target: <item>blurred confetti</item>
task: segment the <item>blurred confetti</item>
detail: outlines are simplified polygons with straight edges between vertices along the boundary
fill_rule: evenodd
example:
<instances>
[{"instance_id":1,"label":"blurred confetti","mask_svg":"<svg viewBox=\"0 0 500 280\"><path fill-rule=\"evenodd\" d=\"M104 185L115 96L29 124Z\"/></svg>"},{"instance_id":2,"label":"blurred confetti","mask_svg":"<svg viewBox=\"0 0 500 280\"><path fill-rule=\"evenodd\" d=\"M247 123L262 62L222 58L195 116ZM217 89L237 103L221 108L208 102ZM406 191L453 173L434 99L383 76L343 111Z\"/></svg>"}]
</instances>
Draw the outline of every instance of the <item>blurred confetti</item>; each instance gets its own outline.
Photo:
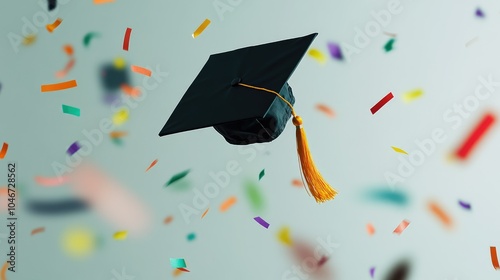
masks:
<instances>
[{"instance_id":1,"label":"blurred confetti","mask_svg":"<svg viewBox=\"0 0 500 280\"><path fill-rule=\"evenodd\" d=\"M125 108L120 110L113 115L112 120L114 125L118 126L124 123L128 120L129 116L129 113L127 109Z\"/></svg>"},{"instance_id":2,"label":"blurred confetti","mask_svg":"<svg viewBox=\"0 0 500 280\"><path fill-rule=\"evenodd\" d=\"M407 220L403 220L393 232L394 233L399 235L407 228L410 223L411 222Z\"/></svg>"},{"instance_id":3,"label":"blurred confetti","mask_svg":"<svg viewBox=\"0 0 500 280\"><path fill-rule=\"evenodd\" d=\"M9 143L4 142L0 151L0 159L4 159L7 153L9 145L7 144Z\"/></svg>"},{"instance_id":4,"label":"blurred confetti","mask_svg":"<svg viewBox=\"0 0 500 280\"><path fill-rule=\"evenodd\" d=\"M317 104L316 107L317 110L325 114L327 117L332 118L335 116L334 111L328 106L324 104Z\"/></svg>"},{"instance_id":5,"label":"blurred confetti","mask_svg":"<svg viewBox=\"0 0 500 280\"><path fill-rule=\"evenodd\" d=\"M108 95L119 90L123 84L129 84L129 75L128 68L125 67L126 63L124 59L118 58L111 63L103 65L101 71L102 75L101 76L101 82Z\"/></svg>"},{"instance_id":6,"label":"blurred confetti","mask_svg":"<svg viewBox=\"0 0 500 280\"><path fill-rule=\"evenodd\" d=\"M371 267L370 270L370 275L372 279L374 278L375 268L376 267Z\"/></svg>"},{"instance_id":7,"label":"blurred confetti","mask_svg":"<svg viewBox=\"0 0 500 280\"><path fill-rule=\"evenodd\" d=\"M141 74L146 76L151 77L151 70L138 66L134 65L131 65L131 70L136 73Z\"/></svg>"},{"instance_id":8,"label":"blurred confetti","mask_svg":"<svg viewBox=\"0 0 500 280\"><path fill-rule=\"evenodd\" d=\"M405 280L408 278L410 271L410 265L408 261L404 260L397 263L389 273L385 280Z\"/></svg>"},{"instance_id":9,"label":"blurred confetti","mask_svg":"<svg viewBox=\"0 0 500 280\"><path fill-rule=\"evenodd\" d=\"M393 38L389 40L384 46L384 50L387 52L391 51L393 49L393 45L395 41L395 39Z\"/></svg>"},{"instance_id":10,"label":"blurred confetti","mask_svg":"<svg viewBox=\"0 0 500 280\"><path fill-rule=\"evenodd\" d=\"M99 33L94 32L90 32L86 34L85 33L83 40L83 44L86 48L87 47L89 46L92 39L100 36Z\"/></svg>"},{"instance_id":11,"label":"blurred confetti","mask_svg":"<svg viewBox=\"0 0 500 280\"><path fill-rule=\"evenodd\" d=\"M164 224L168 224L172 222L173 220L173 216L167 216L164 220Z\"/></svg>"},{"instance_id":12,"label":"blurred confetti","mask_svg":"<svg viewBox=\"0 0 500 280\"><path fill-rule=\"evenodd\" d=\"M89 255L95 250L96 240L94 234L90 230L83 228L71 228L65 232L63 236L62 243L64 249L66 253L74 257L84 257Z\"/></svg>"},{"instance_id":13,"label":"blurred confetti","mask_svg":"<svg viewBox=\"0 0 500 280\"><path fill-rule=\"evenodd\" d=\"M288 227L283 227L278 231L277 236L278 240L282 243L288 246L291 246L292 244L292 240L290 236L290 228Z\"/></svg>"},{"instance_id":14,"label":"blurred confetti","mask_svg":"<svg viewBox=\"0 0 500 280\"><path fill-rule=\"evenodd\" d=\"M166 187L180 180L188 175L190 171L190 169L183 171L172 176L169 180L165 185L165 187Z\"/></svg>"},{"instance_id":15,"label":"blurred confetti","mask_svg":"<svg viewBox=\"0 0 500 280\"><path fill-rule=\"evenodd\" d=\"M46 84L41 86L41 92L46 92L63 90L75 87L77 87L77 83L76 80L72 80L68 81L54 84Z\"/></svg>"},{"instance_id":16,"label":"blurred confetti","mask_svg":"<svg viewBox=\"0 0 500 280\"><path fill-rule=\"evenodd\" d=\"M333 42L329 42L328 44L328 48L331 56L333 56L331 57L338 60L342 60L343 58L342 52L339 44Z\"/></svg>"},{"instance_id":17,"label":"blurred confetti","mask_svg":"<svg viewBox=\"0 0 500 280\"><path fill-rule=\"evenodd\" d=\"M496 247L492 246L490 246L490 252L492 264L495 269L496 270L500 269L500 267L498 259Z\"/></svg>"},{"instance_id":18,"label":"blurred confetti","mask_svg":"<svg viewBox=\"0 0 500 280\"><path fill-rule=\"evenodd\" d=\"M127 231L121 231L114 233L113 238L116 240L122 240L126 239L127 235Z\"/></svg>"},{"instance_id":19,"label":"blurred confetti","mask_svg":"<svg viewBox=\"0 0 500 280\"><path fill-rule=\"evenodd\" d=\"M434 201L430 201L428 204L428 209L447 227L452 227L453 223L452 219L451 218L442 208L442 207L435 202Z\"/></svg>"},{"instance_id":20,"label":"blurred confetti","mask_svg":"<svg viewBox=\"0 0 500 280\"><path fill-rule=\"evenodd\" d=\"M6 272L8 267L8 262L6 261L2 267L1 271L0 272L0 279L3 280L7 280L6 276Z\"/></svg>"},{"instance_id":21,"label":"blurred confetti","mask_svg":"<svg viewBox=\"0 0 500 280\"><path fill-rule=\"evenodd\" d=\"M102 4L106 4L114 2L116 0L93 0L93 3L97 5Z\"/></svg>"},{"instance_id":22,"label":"blurred confetti","mask_svg":"<svg viewBox=\"0 0 500 280\"><path fill-rule=\"evenodd\" d=\"M149 170L157 164L158 160L159 159L155 159L149 166L146 170L145 172L149 171Z\"/></svg>"},{"instance_id":23,"label":"blurred confetti","mask_svg":"<svg viewBox=\"0 0 500 280\"><path fill-rule=\"evenodd\" d=\"M400 153L408 155L408 153L402 149L401 149L397 147L391 146L392 149L397 152Z\"/></svg>"},{"instance_id":24,"label":"blurred confetti","mask_svg":"<svg viewBox=\"0 0 500 280\"><path fill-rule=\"evenodd\" d=\"M78 213L84 211L88 209L88 205L83 201L79 199L65 199L61 200L53 200L49 201L35 200L28 200L27 205L28 209L31 213L41 215L57 215Z\"/></svg>"},{"instance_id":25,"label":"blurred confetti","mask_svg":"<svg viewBox=\"0 0 500 280\"><path fill-rule=\"evenodd\" d=\"M264 177L265 173L265 169L262 169L260 173L259 174L259 181Z\"/></svg>"},{"instance_id":26,"label":"blurred confetti","mask_svg":"<svg viewBox=\"0 0 500 280\"><path fill-rule=\"evenodd\" d=\"M460 200L458 202L461 207L465 209L470 210L471 208L471 204Z\"/></svg>"},{"instance_id":27,"label":"blurred confetti","mask_svg":"<svg viewBox=\"0 0 500 280\"><path fill-rule=\"evenodd\" d=\"M51 11L55 9L56 8L57 0L48 0L48 10Z\"/></svg>"},{"instance_id":28,"label":"blurred confetti","mask_svg":"<svg viewBox=\"0 0 500 280\"><path fill-rule=\"evenodd\" d=\"M80 117L80 109L76 107L71 106L63 104L62 107L63 113L66 114L73 115L79 117Z\"/></svg>"},{"instance_id":29,"label":"blurred confetti","mask_svg":"<svg viewBox=\"0 0 500 280\"><path fill-rule=\"evenodd\" d=\"M317 49L311 49L308 51L308 55L315 59L315 60L321 64L325 64L327 60L326 61L326 56L320 51Z\"/></svg>"},{"instance_id":30,"label":"blurred confetti","mask_svg":"<svg viewBox=\"0 0 500 280\"><path fill-rule=\"evenodd\" d=\"M127 135L128 133L125 131L114 131L110 132L110 137L113 138L121 138Z\"/></svg>"},{"instance_id":31,"label":"blurred confetti","mask_svg":"<svg viewBox=\"0 0 500 280\"><path fill-rule=\"evenodd\" d=\"M303 187L304 185L300 179L293 179L291 183L293 185L291 186L299 187Z\"/></svg>"},{"instance_id":32,"label":"blurred confetti","mask_svg":"<svg viewBox=\"0 0 500 280\"><path fill-rule=\"evenodd\" d=\"M258 216L259 217L254 217L254 220L262 226L266 228L266 229L269 228L270 225L265 220Z\"/></svg>"},{"instance_id":33,"label":"blurred confetti","mask_svg":"<svg viewBox=\"0 0 500 280\"><path fill-rule=\"evenodd\" d=\"M389 92L388 94L373 106L370 110L372 114L374 114L378 111L386 104L391 100L392 100L394 96L393 96L392 92Z\"/></svg>"},{"instance_id":34,"label":"blurred confetti","mask_svg":"<svg viewBox=\"0 0 500 280\"><path fill-rule=\"evenodd\" d=\"M71 156L75 153L81 148L78 142L77 141L73 143L72 143L68 149L67 148L67 153Z\"/></svg>"},{"instance_id":35,"label":"blurred confetti","mask_svg":"<svg viewBox=\"0 0 500 280\"><path fill-rule=\"evenodd\" d=\"M36 176L34 179L36 183L41 185L44 186L52 187L53 186L58 186L66 183L67 181L68 183L68 177L64 176L54 177L48 177Z\"/></svg>"},{"instance_id":36,"label":"blurred confetti","mask_svg":"<svg viewBox=\"0 0 500 280\"><path fill-rule=\"evenodd\" d=\"M391 190L386 187L381 187L373 189L372 189L366 193L368 199L374 201L388 203L400 206L406 206L409 202L409 198L406 193L402 190Z\"/></svg>"},{"instance_id":37,"label":"blurred confetti","mask_svg":"<svg viewBox=\"0 0 500 280\"><path fill-rule=\"evenodd\" d=\"M200 25L194 32L192 35L193 38L195 38L199 36L206 28L211 22L209 19L205 19Z\"/></svg>"},{"instance_id":38,"label":"blurred confetti","mask_svg":"<svg viewBox=\"0 0 500 280\"><path fill-rule=\"evenodd\" d=\"M170 263L172 268L186 268L186 264L184 259L180 258L170 258Z\"/></svg>"},{"instance_id":39,"label":"blurred confetti","mask_svg":"<svg viewBox=\"0 0 500 280\"><path fill-rule=\"evenodd\" d=\"M209 210L209 208L207 208L204 212L201 217L202 220L208 212Z\"/></svg>"},{"instance_id":40,"label":"blurred confetti","mask_svg":"<svg viewBox=\"0 0 500 280\"><path fill-rule=\"evenodd\" d=\"M402 98L405 103L409 103L419 98L423 95L423 90L421 89L415 89L410 91L409 91L403 94L402 97Z\"/></svg>"},{"instance_id":41,"label":"blurred confetti","mask_svg":"<svg viewBox=\"0 0 500 280\"><path fill-rule=\"evenodd\" d=\"M496 117L491 113L486 113L481 120L475 127L474 129L458 148L455 153L455 157L461 160L466 160L472 151L496 121Z\"/></svg>"},{"instance_id":42,"label":"blurred confetti","mask_svg":"<svg viewBox=\"0 0 500 280\"><path fill-rule=\"evenodd\" d=\"M477 17L484 18L485 16L484 12L479 8L477 8L475 12L475 14Z\"/></svg>"},{"instance_id":43,"label":"blurred confetti","mask_svg":"<svg viewBox=\"0 0 500 280\"><path fill-rule=\"evenodd\" d=\"M196 234L194 233L189 233L187 236L187 240L190 241L191 241L195 240L196 236Z\"/></svg>"},{"instance_id":44,"label":"blurred confetti","mask_svg":"<svg viewBox=\"0 0 500 280\"><path fill-rule=\"evenodd\" d=\"M123 50L128 51L129 49L129 45L130 37L132 30L131 28L127 28L125 32L123 43Z\"/></svg>"},{"instance_id":45,"label":"blurred confetti","mask_svg":"<svg viewBox=\"0 0 500 280\"><path fill-rule=\"evenodd\" d=\"M220 207L220 211L223 212L227 211L230 208L237 202L237 198L235 196L231 196L223 202L221 203Z\"/></svg>"},{"instance_id":46,"label":"blurred confetti","mask_svg":"<svg viewBox=\"0 0 500 280\"><path fill-rule=\"evenodd\" d=\"M263 210L264 206L264 199L263 195L259 189L259 186L251 181L247 181L245 185L245 192L248 199L249 200L253 210L256 212Z\"/></svg>"},{"instance_id":47,"label":"blurred confetti","mask_svg":"<svg viewBox=\"0 0 500 280\"><path fill-rule=\"evenodd\" d=\"M48 24L46 25L46 29L51 33L62 23L62 19L61 18L57 18L52 24Z\"/></svg>"},{"instance_id":48,"label":"blurred confetti","mask_svg":"<svg viewBox=\"0 0 500 280\"><path fill-rule=\"evenodd\" d=\"M468 47L477 41L479 38L478 36L477 36L473 38L467 42L466 41L465 47Z\"/></svg>"},{"instance_id":49,"label":"blurred confetti","mask_svg":"<svg viewBox=\"0 0 500 280\"><path fill-rule=\"evenodd\" d=\"M375 230L374 226L370 223L369 222L366 226L366 228L368 235L372 236L373 234L374 236Z\"/></svg>"},{"instance_id":50,"label":"blurred confetti","mask_svg":"<svg viewBox=\"0 0 500 280\"><path fill-rule=\"evenodd\" d=\"M140 92L139 88L130 86L131 85L123 84L120 88L125 94L130 96L132 97L136 97L140 96L141 92Z\"/></svg>"},{"instance_id":51,"label":"blurred confetti","mask_svg":"<svg viewBox=\"0 0 500 280\"><path fill-rule=\"evenodd\" d=\"M23 44L23 45L27 46L31 45L35 42L37 38L35 34L32 34L25 36L22 42Z\"/></svg>"},{"instance_id":52,"label":"blurred confetti","mask_svg":"<svg viewBox=\"0 0 500 280\"><path fill-rule=\"evenodd\" d=\"M36 234L41 233L45 231L45 227L38 227L40 228L36 228L31 231L31 234L32 236Z\"/></svg>"}]
</instances>

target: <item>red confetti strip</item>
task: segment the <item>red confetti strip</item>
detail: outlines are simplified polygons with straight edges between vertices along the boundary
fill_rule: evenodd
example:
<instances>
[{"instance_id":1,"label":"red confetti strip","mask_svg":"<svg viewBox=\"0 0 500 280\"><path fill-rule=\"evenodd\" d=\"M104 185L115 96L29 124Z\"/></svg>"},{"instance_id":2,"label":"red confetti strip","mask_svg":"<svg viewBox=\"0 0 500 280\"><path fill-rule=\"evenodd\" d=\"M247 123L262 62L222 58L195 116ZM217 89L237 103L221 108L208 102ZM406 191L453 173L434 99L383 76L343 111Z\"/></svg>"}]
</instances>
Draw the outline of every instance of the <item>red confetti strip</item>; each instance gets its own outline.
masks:
<instances>
[{"instance_id":1,"label":"red confetti strip","mask_svg":"<svg viewBox=\"0 0 500 280\"><path fill-rule=\"evenodd\" d=\"M410 223L411 222L407 220L403 220L393 232L394 233L399 235L407 228Z\"/></svg>"},{"instance_id":2,"label":"red confetti strip","mask_svg":"<svg viewBox=\"0 0 500 280\"><path fill-rule=\"evenodd\" d=\"M493 266L495 269L496 270L500 269L500 267L497 255L496 247L492 246L490 248L490 253Z\"/></svg>"},{"instance_id":3,"label":"red confetti strip","mask_svg":"<svg viewBox=\"0 0 500 280\"><path fill-rule=\"evenodd\" d=\"M154 166L155 166L158 161L158 159L155 159L146 170L145 172L146 172L152 168Z\"/></svg>"},{"instance_id":4,"label":"red confetti strip","mask_svg":"<svg viewBox=\"0 0 500 280\"><path fill-rule=\"evenodd\" d=\"M455 153L456 157L461 160L465 160L470 154L474 148L480 140L485 134L495 121L495 117L492 113L488 113L483 116L481 121L477 124L475 128L458 149Z\"/></svg>"},{"instance_id":5,"label":"red confetti strip","mask_svg":"<svg viewBox=\"0 0 500 280\"><path fill-rule=\"evenodd\" d=\"M41 85L41 92L55 91L68 89L70 88L77 87L77 83L76 80L69 80L71 81L61 82L62 83L51 84Z\"/></svg>"},{"instance_id":6,"label":"red confetti strip","mask_svg":"<svg viewBox=\"0 0 500 280\"><path fill-rule=\"evenodd\" d=\"M173 216L169 216L164 219L164 224L167 224L173 221Z\"/></svg>"},{"instance_id":7,"label":"red confetti strip","mask_svg":"<svg viewBox=\"0 0 500 280\"><path fill-rule=\"evenodd\" d=\"M32 230L31 235L33 235L44 232L45 230L45 228L43 227L38 227L40 228L36 228Z\"/></svg>"},{"instance_id":8,"label":"red confetti strip","mask_svg":"<svg viewBox=\"0 0 500 280\"><path fill-rule=\"evenodd\" d=\"M128 51L129 49L129 43L130 37L132 30L131 28L127 28L125 34L123 44L123 50Z\"/></svg>"},{"instance_id":9,"label":"red confetti strip","mask_svg":"<svg viewBox=\"0 0 500 280\"><path fill-rule=\"evenodd\" d=\"M387 103L392 99L394 98L392 92L390 92L376 104L370 109L371 113L374 114L379 110Z\"/></svg>"},{"instance_id":10,"label":"red confetti strip","mask_svg":"<svg viewBox=\"0 0 500 280\"><path fill-rule=\"evenodd\" d=\"M3 159L5 156L8 150L8 145L9 147L8 143L4 142L2 146L2 148L0 152L0 159Z\"/></svg>"},{"instance_id":11,"label":"red confetti strip","mask_svg":"<svg viewBox=\"0 0 500 280\"><path fill-rule=\"evenodd\" d=\"M186 272L190 272L188 269L184 268L176 268L179 270Z\"/></svg>"}]
</instances>

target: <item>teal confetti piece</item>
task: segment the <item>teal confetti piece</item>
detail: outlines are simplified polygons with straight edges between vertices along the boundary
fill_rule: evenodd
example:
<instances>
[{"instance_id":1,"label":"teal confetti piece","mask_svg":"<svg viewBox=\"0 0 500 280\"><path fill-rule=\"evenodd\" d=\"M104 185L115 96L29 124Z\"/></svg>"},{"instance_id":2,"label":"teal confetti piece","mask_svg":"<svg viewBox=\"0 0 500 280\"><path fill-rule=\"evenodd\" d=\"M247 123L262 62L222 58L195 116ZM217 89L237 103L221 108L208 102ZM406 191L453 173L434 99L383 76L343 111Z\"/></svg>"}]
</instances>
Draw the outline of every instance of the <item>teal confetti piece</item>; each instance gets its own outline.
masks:
<instances>
[{"instance_id":1,"label":"teal confetti piece","mask_svg":"<svg viewBox=\"0 0 500 280\"><path fill-rule=\"evenodd\" d=\"M88 47L92 38L97 37L99 37L99 34L94 32L90 32L86 34L83 39L83 43L85 47Z\"/></svg>"},{"instance_id":2,"label":"teal confetti piece","mask_svg":"<svg viewBox=\"0 0 500 280\"><path fill-rule=\"evenodd\" d=\"M111 141L118 146L123 146L124 142L123 139L119 138L112 138Z\"/></svg>"},{"instance_id":3,"label":"teal confetti piece","mask_svg":"<svg viewBox=\"0 0 500 280\"><path fill-rule=\"evenodd\" d=\"M395 41L395 39L391 39L385 44L384 48L386 52L388 52L392 50L393 49L393 45Z\"/></svg>"},{"instance_id":4,"label":"teal confetti piece","mask_svg":"<svg viewBox=\"0 0 500 280\"><path fill-rule=\"evenodd\" d=\"M184 259L180 258L170 258L170 263L172 268L186 268L186 264Z\"/></svg>"},{"instance_id":5,"label":"teal confetti piece","mask_svg":"<svg viewBox=\"0 0 500 280\"><path fill-rule=\"evenodd\" d=\"M189 169L182 172L176 174L165 184L165 188L166 187L178 181L186 176L187 176L190 171Z\"/></svg>"},{"instance_id":6,"label":"teal confetti piece","mask_svg":"<svg viewBox=\"0 0 500 280\"><path fill-rule=\"evenodd\" d=\"M187 240L189 241L193 241L196 237L195 233L191 233L187 235Z\"/></svg>"},{"instance_id":7,"label":"teal confetti piece","mask_svg":"<svg viewBox=\"0 0 500 280\"><path fill-rule=\"evenodd\" d=\"M260 172L259 176L259 180L263 179L261 178L264 177L265 173L265 169L264 169Z\"/></svg>"},{"instance_id":8,"label":"teal confetti piece","mask_svg":"<svg viewBox=\"0 0 500 280\"><path fill-rule=\"evenodd\" d=\"M63 113L73 115L79 117L80 115L80 109L76 107L71 106L63 104L62 107L62 109Z\"/></svg>"},{"instance_id":9,"label":"teal confetti piece","mask_svg":"<svg viewBox=\"0 0 500 280\"><path fill-rule=\"evenodd\" d=\"M260 190L258 185L250 181L248 181L245 185L245 192L248 199L254 211L259 211L263 210L264 206L264 198Z\"/></svg>"}]
</instances>

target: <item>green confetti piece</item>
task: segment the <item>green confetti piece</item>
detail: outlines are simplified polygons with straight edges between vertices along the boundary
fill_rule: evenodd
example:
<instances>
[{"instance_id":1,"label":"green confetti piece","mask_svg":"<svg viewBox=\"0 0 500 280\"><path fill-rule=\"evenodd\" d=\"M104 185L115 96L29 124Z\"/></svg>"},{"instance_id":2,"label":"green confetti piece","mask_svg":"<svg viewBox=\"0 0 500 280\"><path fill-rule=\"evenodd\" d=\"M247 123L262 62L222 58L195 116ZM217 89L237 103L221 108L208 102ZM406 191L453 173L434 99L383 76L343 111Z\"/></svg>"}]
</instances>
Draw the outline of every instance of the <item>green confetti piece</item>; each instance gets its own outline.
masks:
<instances>
[{"instance_id":1,"label":"green confetti piece","mask_svg":"<svg viewBox=\"0 0 500 280\"><path fill-rule=\"evenodd\" d=\"M395 41L395 39L391 39L385 44L384 48L386 52L388 52L392 50L393 49L393 45Z\"/></svg>"},{"instance_id":2,"label":"green confetti piece","mask_svg":"<svg viewBox=\"0 0 500 280\"><path fill-rule=\"evenodd\" d=\"M166 187L185 177L190 171L189 169L182 172L176 174L165 184L165 188Z\"/></svg>"},{"instance_id":3,"label":"green confetti piece","mask_svg":"<svg viewBox=\"0 0 500 280\"><path fill-rule=\"evenodd\" d=\"M86 34L83 39L83 43L85 47L88 47L92 38L95 37L99 37L99 33L91 32L90 32Z\"/></svg>"},{"instance_id":4,"label":"green confetti piece","mask_svg":"<svg viewBox=\"0 0 500 280\"><path fill-rule=\"evenodd\" d=\"M189 241L193 241L196 237L195 233L191 233L187 235L187 240Z\"/></svg>"},{"instance_id":5,"label":"green confetti piece","mask_svg":"<svg viewBox=\"0 0 500 280\"><path fill-rule=\"evenodd\" d=\"M264 198L260 190L259 191L259 186L253 182L249 181L245 184L245 189L246 195L254 211L259 211L263 210L264 206Z\"/></svg>"},{"instance_id":6,"label":"green confetti piece","mask_svg":"<svg viewBox=\"0 0 500 280\"><path fill-rule=\"evenodd\" d=\"M115 144L119 146L123 146L124 142L123 139L119 138L112 138L111 141Z\"/></svg>"},{"instance_id":7,"label":"green confetti piece","mask_svg":"<svg viewBox=\"0 0 500 280\"><path fill-rule=\"evenodd\" d=\"M265 174L265 169L264 169L260 172L259 177L259 182Z\"/></svg>"},{"instance_id":8,"label":"green confetti piece","mask_svg":"<svg viewBox=\"0 0 500 280\"><path fill-rule=\"evenodd\" d=\"M170 263L172 268L186 268L186 264L184 259L178 258L170 258Z\"/></svg>"},{"instance_id":9,"label":"green confetti piece","mask_svg":"<svg viewBox=\"0 0 500 280\"><path fill-rule=\"evenodd\" d=\"M76 107L71 106L63 104L62 107L63 113L73 115L79 117L80 115L80 109Z\"/></svg>"}]
</instances>

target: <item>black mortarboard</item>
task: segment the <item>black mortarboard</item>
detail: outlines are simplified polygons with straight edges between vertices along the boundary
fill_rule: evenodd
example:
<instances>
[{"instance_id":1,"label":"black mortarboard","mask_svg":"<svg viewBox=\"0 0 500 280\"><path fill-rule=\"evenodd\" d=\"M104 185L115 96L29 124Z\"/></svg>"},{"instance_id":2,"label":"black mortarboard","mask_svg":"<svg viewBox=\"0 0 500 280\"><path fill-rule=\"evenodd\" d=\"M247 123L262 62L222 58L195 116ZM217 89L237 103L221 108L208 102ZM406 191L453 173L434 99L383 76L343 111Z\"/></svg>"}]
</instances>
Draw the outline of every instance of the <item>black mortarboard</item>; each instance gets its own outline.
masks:
<instances>
[{"instance_id":1,"label":"black mortarboard","mask_svg":"<svg viewBox=\"0 0 500 280\"><path fill-rule=\"evenodd\" d=\"M48 10L51 11L54 9L55 9L56 5L57 1L56 3L57 0L48 0Z\"/></svg>"},{"instance_id":2,"label":"black mortarboard","mask_svg":"<svg viewBox=\"0 0 500 280\"><path fill-rule=\"evenodd\" d=\"M240 145L272 141L280 135L291 116L298 129L297 134L298 151L301 162L302 171L311 192L319 203L333 198L337 193L323 179L315 167L309 154L307 143L301 124L301 118L296 116L293 107L295 101L290 86L286 83L318 33L314 33L306 36L255 46L243 48L232 51L211 55L207 62L186 92L159 134L161 136L213 126L229 143Z\"/></svg>"}]
</instances>

